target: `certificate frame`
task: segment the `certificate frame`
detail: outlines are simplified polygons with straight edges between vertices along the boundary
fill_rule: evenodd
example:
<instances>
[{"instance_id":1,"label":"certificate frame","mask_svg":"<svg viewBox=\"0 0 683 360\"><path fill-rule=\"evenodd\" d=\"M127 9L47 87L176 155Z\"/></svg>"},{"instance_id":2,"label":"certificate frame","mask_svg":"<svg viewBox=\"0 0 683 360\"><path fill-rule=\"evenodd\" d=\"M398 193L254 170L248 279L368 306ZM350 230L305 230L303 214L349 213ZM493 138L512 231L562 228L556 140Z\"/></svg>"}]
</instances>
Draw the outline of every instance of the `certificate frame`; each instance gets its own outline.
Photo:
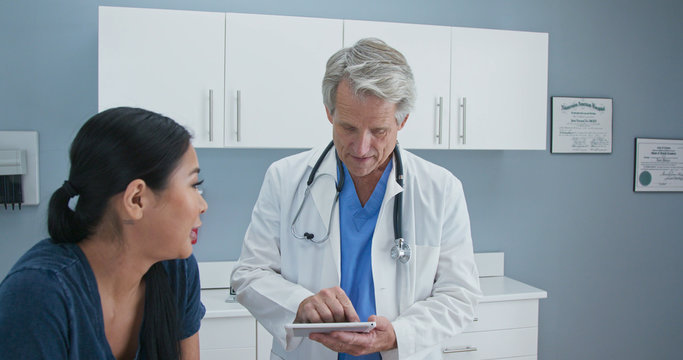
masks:
<instances>
[{"instance_id":1,"label":"certificate frame","mask_svg":"<svg viewBox=\"0 0 683 360\"><path fill-rule=\"evenodd\" d=\"M551 100L551 153L608 154L612 153L613 137L612 98L553 96Z\"/></svg>"},{"instance_id":2,"label":"certificate frame","mask_svg":"<svg viewBox=\"0 0 683 360\"><path fill-rule=\"evenodd\" d=\"M683 139L641 138L635 138L634 192L683 192Z\"/></svg>"}]
</instances>

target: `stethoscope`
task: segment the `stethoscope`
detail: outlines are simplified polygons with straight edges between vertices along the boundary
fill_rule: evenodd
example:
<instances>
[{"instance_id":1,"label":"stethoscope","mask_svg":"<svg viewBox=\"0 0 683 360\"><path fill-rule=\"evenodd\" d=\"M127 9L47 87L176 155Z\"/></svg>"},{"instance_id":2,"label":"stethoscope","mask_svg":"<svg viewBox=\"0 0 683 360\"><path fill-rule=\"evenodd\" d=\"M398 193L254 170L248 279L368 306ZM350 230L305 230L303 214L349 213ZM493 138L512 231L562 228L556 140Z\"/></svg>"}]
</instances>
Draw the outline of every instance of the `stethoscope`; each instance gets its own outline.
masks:
<instances>
[{"instance_id":1,"label":"stethoscope","mask_svg":"<svg viewBox=\"0 0 683 360\"><path fill-rule=\"evenodd\" d=\"M314 234L309 232L304 232L303 235L296 233L295 225L302 211L305 202L310 195L310 190L313 184L320 176L315 176L322 162L334 145L331 141L324 150L314 165L311 173L308 178L303 200L292 222L291 228L291 232L294 237L300 239L304 239L317 244L325 242L329 237L331 229L331 225L334 208L344 184L345 176L342 163L335 151L337 169L339 176L339 180L336 184L336 192L333 205L330 214L328 222L327 232L323 238L316 239ZM391 249L391 258L402 263L407 263L411 256L411 250L409 244L402 238L402 191L395 196L393 218L395 239L394 245ZM401 156L397 144L393 151L396 161L396 180L399 185L403 187L403 172Z\"/></svg>"}]
</instances>

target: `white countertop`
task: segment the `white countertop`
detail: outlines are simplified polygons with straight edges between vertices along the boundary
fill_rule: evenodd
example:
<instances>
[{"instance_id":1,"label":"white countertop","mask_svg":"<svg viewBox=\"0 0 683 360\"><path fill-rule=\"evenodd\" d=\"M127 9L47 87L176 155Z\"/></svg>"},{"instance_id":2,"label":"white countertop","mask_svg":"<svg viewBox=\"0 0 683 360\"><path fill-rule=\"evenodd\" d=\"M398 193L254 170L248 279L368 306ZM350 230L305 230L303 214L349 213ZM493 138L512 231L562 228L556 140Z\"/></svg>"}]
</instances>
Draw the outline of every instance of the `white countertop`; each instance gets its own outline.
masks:
<instances>
[{"instance_id":1,"label":"white countertop","mask_svg":"<svg viewBox=\"0 0 683 360\"><path fill-rule=\"evenodd\" d=\"M483 293L483 297L480 302L511 301L516 300L541 299L547 297L547 292L510 278L502 276L497 276L493 277L486 277L480 278L481 289ZM247 309L238 303L225 301L228 297L228 289L207 289L201 291L202 302L206 308L206 313L205 318L229 317L246 317L251 316Z\"/></svg>"},{"instance_id":2,"label":"white countertop","mask_svg":"<svg viewBox=\"0 0 683 360\"><path fill-rule=\"evenodd\" d=\"M228 295L228 289L201 289L201 300L206 309L205 318L230 317L247 317L251 316L248 310L238 303L236 302L226 302Z\"/></svg>"},{"instance_id":3,"label":"white countertop","mask_svg":"<svg viewBox=\"0 0 683 360\"><path fill-rule=\"evenodd\" d=\"M493 277L486 277L480 278L480 285L482 290L483 296L480 302L490 302L503 301L522 300L547 298L547 292L513 279L502 276L497 276Z\"/></svg>"}]
</instances>

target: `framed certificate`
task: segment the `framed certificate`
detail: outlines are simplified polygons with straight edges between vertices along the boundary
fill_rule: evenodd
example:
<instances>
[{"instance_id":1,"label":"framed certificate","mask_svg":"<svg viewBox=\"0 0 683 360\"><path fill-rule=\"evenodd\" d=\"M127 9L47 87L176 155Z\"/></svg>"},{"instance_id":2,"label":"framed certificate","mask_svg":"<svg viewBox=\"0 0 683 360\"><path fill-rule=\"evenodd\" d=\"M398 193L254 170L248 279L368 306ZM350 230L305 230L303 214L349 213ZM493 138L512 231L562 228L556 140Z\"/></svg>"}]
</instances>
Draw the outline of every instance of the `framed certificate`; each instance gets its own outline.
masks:
<instances>
[{"instance_id":1,"label":"framed certificate","mask_svg":"<svg viewBox=\"0 0 683 360\"><path fill-rule=\"evenodd\" d=\"M683 139L667 139L635 138L635 164L634 191L639 192L683 192Z\"/></svg>"},{"instance_id":2,"label":"framed certificate","mask_svg":"<svg viewBox=\"0 0 683 360\"><path fill-rule=\"evenodd\" d=\"M552 130L551 153L612 153L612 98L606 98L551 97L552 117L551 126Z\"/></svg>"}]
</instances>

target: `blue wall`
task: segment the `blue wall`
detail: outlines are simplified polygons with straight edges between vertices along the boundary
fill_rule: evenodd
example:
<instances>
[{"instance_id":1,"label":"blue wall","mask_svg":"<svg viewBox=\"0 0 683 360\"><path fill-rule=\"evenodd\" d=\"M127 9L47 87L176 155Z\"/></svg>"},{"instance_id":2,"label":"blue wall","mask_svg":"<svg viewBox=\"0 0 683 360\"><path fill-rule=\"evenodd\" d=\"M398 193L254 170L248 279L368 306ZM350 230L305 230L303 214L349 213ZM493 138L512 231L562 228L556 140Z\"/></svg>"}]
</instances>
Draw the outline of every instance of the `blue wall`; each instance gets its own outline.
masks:
<instances>
[{"instance_id":1,"label":"blue wall","mask_svg":"<svg viewBox=\"0 0 683 360\"><path fill-rule=\"evenodd\" d=\"M542 151L416 151L419 155L448 168L463 181L468 199L476 251L505 251L507 275L547 290L550 298L541 301L539 355L540 359L673 359L683 352L683 193L651 194L632 192L634 137L683 138L683 124L680 100L683 90L683 3L676 0L633 1L483 0L411 0L283 1L273 0L229 1L207 0L92 1L0 0L0 130L38 130L40 138L40 179L41 205L17 211L0 210L0 277L4 275L23 252L46 235L46 207L50 194L68 176L67 148L81 124L97 110L97 5L106 5L327 17L549 32L549 95L609 97L614 98L614 135L612 155L560 155ZM200 261L236 259L264 171L272 161L296 151L288 150L251 150L199 149L198 154L206 182L205 193L210 205L195 253Z\"/></svg>"}]
</instances>

